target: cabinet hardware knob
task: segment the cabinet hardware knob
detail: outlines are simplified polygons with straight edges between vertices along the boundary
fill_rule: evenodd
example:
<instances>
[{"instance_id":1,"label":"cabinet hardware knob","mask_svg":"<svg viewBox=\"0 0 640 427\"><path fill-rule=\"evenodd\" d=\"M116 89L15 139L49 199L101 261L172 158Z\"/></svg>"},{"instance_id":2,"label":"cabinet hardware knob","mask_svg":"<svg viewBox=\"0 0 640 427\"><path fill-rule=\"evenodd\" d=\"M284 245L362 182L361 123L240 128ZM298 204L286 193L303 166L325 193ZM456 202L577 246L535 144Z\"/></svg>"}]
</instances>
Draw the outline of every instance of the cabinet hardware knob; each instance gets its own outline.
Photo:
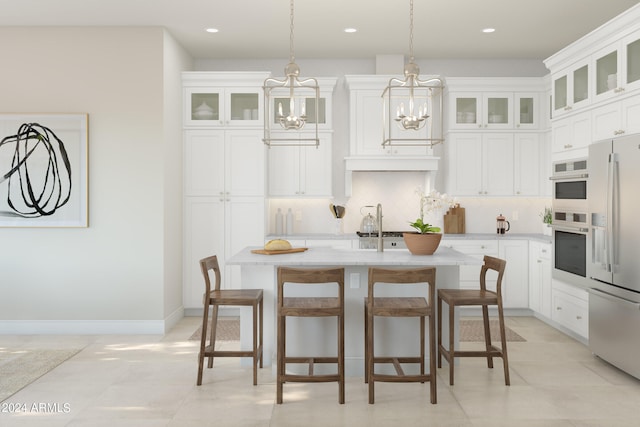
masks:
<instances>
[{"instance_id":1,"label":"cabinet hardware knob","mask_svg":"<svg viewBox=\"0 0 640 427\"><path fill-rule=\"evenodd\" d=\"M482 128L482 124L479 124L478 127L481 128Z\"/></svg>"},{"instance_id":2,"label":"cabinet hardware knob","mask_svg":"<svg viewBox=\"0 0 640 427\"><path fill-rule=\"evenodd\" d=\"M578 320L581 320L582 318L582 316L576 316L577 321Z\"/></svg>"},{"instance_id":3,"label":"cabinet hardware knob","mask_svg":"<svg viewBox=\"0 0 640 427\"><path fill-rule=\"evenodd\" d=\"M516 126L517 127L519 128L520 126L519 122Z\"/></svg>"},{"instance_id":4,"label":"cabinet hardware knob","mask_svg":"<svg viewBox=\"0 0 640 427\"><path fill-rule=\"evenodd\" d=\"M542 263L542 260L538 259L537 262L538 263Z\"/></svg>"},{"instance_id":5,"label":"cabinet hardware knob","mask_svg":"<svg viewBox=\"0 0 640 427\"><path fill-rule=\"evenodd\" d=\"M516 194L518 194L518 195L522 193L519 191L517 191Z\"/></svg>"},{"instance_id":6,"label":"cabinet hardware knob","mask_svg":"<svg viewBox=\"0 0 640 427\"><path fill-rule=\"evenodd\" d=\"M558 306L557 308L556 306L556 310L562 310L562 307Z\"/></svg>"},{"instance_id":7,"label":"cabinet hardware knob","mask_svg":"<svg viewBox=\"0 0 640 427\"><path fill-rule=\"evenodd\" d=\"M547 251L548 250L544 249L540 252L545 253L547 253Z\"/></svg>"}]
</instances>

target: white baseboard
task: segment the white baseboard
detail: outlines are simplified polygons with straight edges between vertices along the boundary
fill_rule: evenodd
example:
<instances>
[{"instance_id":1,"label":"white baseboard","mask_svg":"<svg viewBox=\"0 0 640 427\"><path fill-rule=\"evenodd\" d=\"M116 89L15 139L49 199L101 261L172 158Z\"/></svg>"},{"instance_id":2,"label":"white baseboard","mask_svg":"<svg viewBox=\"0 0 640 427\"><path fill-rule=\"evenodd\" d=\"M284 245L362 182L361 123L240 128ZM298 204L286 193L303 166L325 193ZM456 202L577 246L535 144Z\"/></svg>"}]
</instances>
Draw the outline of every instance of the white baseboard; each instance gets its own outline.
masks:
<instances>
[{"instance_id":1,"label":"white baseboard","mask_svg":"<svg viewBox=\"0 0 640 427\"><path fill-rule=\"evenodd\" d=\"M162 320L10 320L0 321L0 335L33 335L37 334L50 335L96 335L125 334L129 335L136 334L164 334L165 330L165 322Z\"/></svg>"},{"instance_id":2,"label":"white baseboard","mask_svg":"<svg viewBox=\"0 0 640 427\"><path fill-rule=\"evenodd\" d=\"M163 333L170 331L185 315L185 310L183 306L181 306L173 312L167 317L165 318L164 323L164 329Z\"/></svg>"}]
</instances>

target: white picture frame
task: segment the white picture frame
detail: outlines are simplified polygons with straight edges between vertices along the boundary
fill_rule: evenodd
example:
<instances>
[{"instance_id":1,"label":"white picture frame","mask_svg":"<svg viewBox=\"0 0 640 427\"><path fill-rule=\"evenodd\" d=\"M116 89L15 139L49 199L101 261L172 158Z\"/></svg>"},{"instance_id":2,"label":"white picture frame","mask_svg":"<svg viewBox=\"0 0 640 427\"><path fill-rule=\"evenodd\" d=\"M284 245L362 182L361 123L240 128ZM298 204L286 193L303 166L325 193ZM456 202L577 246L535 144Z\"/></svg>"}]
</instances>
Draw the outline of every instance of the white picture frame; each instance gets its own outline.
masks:
<instances>
[{"instance_id":1,"label":"white picture frame","mask_svg":"<svg viewBox=\"0 0 640 427\"><path fill-rule=\"evenodd\" d=\"M73 114L55 113L0 113L0 227L88 227L88 114L84 113Z\"/></svg>"}]
</instances>

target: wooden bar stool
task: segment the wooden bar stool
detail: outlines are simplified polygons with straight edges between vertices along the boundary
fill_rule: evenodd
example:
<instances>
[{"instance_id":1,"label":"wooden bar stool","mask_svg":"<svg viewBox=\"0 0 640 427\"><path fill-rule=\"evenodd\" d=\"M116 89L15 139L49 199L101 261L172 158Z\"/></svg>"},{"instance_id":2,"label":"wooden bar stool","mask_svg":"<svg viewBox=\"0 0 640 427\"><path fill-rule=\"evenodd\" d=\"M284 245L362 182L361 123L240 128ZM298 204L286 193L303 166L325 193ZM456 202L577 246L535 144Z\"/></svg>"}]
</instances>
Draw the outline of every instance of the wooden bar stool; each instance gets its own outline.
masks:
<instances>
[{"instance_id":1,"label":"wooden bar stool","mask_svg":"<svg viewBox=\"0 0 640 427\"><path fill-rule=\"evenodd\" d=\"M435 314L434 310L435 296L435 267L412 269L389 269L369 268L368 295L364 302L365 322L365 380L369 385L369 403L374 404L374 381L389 382L430 382L430 400L433 405L437 402L436 375ZM420 325L420 357L375 357L374 352L374 320L375 316L386 317L418 317ZM375 297L374 288L375 283L396 284L427 284L426 298L422 297ZM429 373L425 374L425 317L429 317L429 360L430 364ZM398 375L388 375L375 373L375 363L392 363ZM403 371L400 363L420 363L420 375L407 375Z\"/></svg>"},{"instance_id":2,"label":"wooden bar stool","mask_svg":"<svg viewBox=\"0 0 640 427\"><path fill-rule=\"evenodd\" d=\"M257 372L258 360L261 369L263 365L263 291L259 289L221 290L221 276L217 256L211 256L200 260L200 266L205 282L205 292L203 296L204 309L200 350L198 360L199 361L197 382L198 386L202 384L203 365L204 357L208 357L208 368L212 368L214 357L253 357L253 384L257 386ZM244 351L215 350L216 330L219 306L251 306L253 310L253 349ZM206 345L209 306L212 306L212 317L209 344ZM215 284L213 289L211 288L210 272L215 273ZM259 318L259 338L258 335L258 316Z\"/></svg>"},{"instance_id":3,"label":"wooden bar stool","mask_svg":"<svg viewBox=\"0 0 640 427\"><path fill-rule=\"evenodd\" d=\"M279 267L277 271L277 401L280 405L283 401L283 383L288 382L339 382L339 403L343 404L345 399L344 384L344 268L324 269L299 269L283 267ZM287 357L286 352L286 317L325 317L334 315L337 319L337 357L315 357L311 356L295 357ZM338 287L337 297L285 297L284 292L284 286L287 282L287 289L291 286L310 284L336 283ZM338 372L334 374L314 375L314 363L336 363ZM286 374L286 363L309 363L308 375Z\"/></svg>"},{"instance_id":4,"label":"wooden bar stool","mask_svg":"<svg viewBox=\"0 0 640 427\"><path fill-rule=\"evenodd\" d=\"M438 367L441 368L442 356L446 359L449 364L450 385L454 385L454 357L487 357L488 368L493 368L493 357L501 357L503 360L505 384L510 385L507 350L504 320L502 294L502 281L507 261L489 256L484 256L484 264L481 269L480 276L480 289L476 290L470 289L438 289ZM454 315L456 306L482 306L485 341L486 351L454 351ZM488 305L496 305L498 310L501 343L502 347L498 348L492 344L489 324ZM444 300L449 306L449 350L445 349L442 343L442 304ZM486 289L486 276L489 269L498 272L496 292Z\"/></svg>"}]
</instances>

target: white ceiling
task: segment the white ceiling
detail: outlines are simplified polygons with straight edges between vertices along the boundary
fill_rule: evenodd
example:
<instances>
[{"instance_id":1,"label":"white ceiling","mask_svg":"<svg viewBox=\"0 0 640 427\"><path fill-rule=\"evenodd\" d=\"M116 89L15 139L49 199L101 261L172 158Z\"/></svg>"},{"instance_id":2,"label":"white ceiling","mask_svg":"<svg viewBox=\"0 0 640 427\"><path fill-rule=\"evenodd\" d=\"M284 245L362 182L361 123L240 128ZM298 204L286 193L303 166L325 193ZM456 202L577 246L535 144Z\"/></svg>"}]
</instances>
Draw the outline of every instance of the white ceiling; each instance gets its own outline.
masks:
<instances>
[{"instance_id":1,"label":"white ceiling","mask_svg":"<svg viewBox=\"0 0 640 427\"><path fill-rule=\"evenodd\" d=\"M196 59L289 58L289 0L0 0L0 26L164 26ZM414 52L417 59L488 58L544 59L639 2L633 0L414 0ZM375 58L375 54L408 54L409 36L409 0L298 0L295 4L295 52L297 58ZM208 27L217 27L221 32L211 35L203 30ZM494 34L483 34L480 30L486 27L497 28ZM354 34L343 33L344 27L355 27L359 31Z\"/></svg>"}]
</instances>

